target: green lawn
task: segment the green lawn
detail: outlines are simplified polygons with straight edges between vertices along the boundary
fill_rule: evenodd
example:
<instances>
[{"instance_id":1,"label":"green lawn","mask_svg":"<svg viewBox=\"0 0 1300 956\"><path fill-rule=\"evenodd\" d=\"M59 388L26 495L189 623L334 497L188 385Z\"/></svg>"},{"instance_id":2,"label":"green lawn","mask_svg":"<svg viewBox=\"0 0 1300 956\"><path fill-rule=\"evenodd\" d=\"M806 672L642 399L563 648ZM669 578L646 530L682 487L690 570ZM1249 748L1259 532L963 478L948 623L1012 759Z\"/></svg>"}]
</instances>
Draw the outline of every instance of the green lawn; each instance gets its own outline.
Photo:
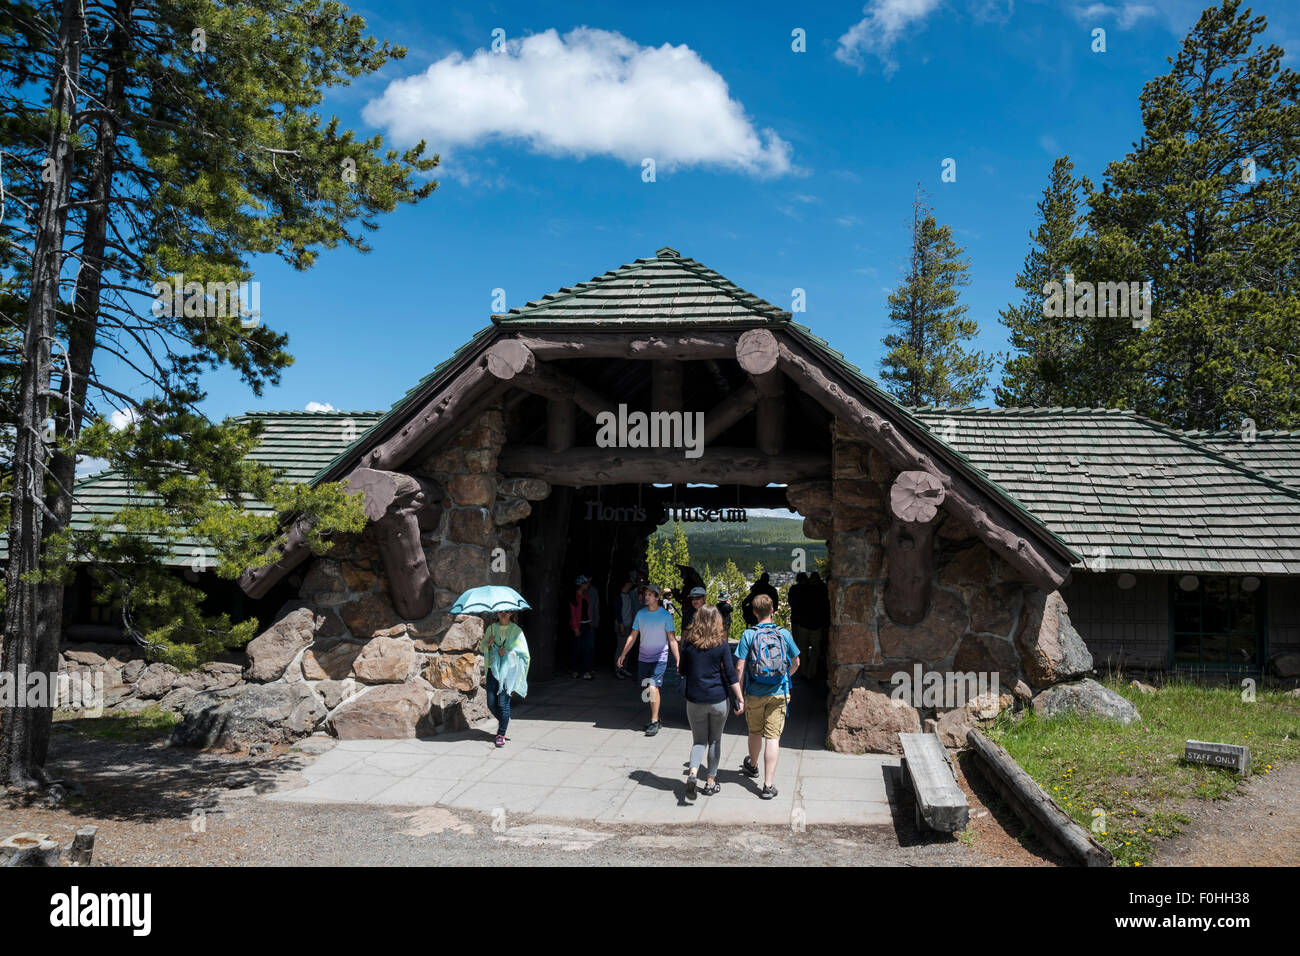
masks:
<instances>
[{"instance_id":1,"label":"green lawn","mask_svg":"<svg viewBox=\"0 0 1300 956\"><path fill-rule=\"evenodd\" d=\"M1115 855L1117 865L1142 865L1150 861L1157 841L1176 835L1189 819L1179 810L1187 799L1221 799L1233 793L1241 779L1231 771L1182 762L1185 740L1194 739L1249 746L1254 774L1267 774L1283 762L1300 758L1300 700L1280 692L1259 691L1255 702L1243 702L1241 690L1209 688L1185 682L1169 684L1154 695L1144 695L1119 678L1101 682L1134 703L1143 720L1128 727L1098 720L1069 717L1039 720L1031 712L1018 721L1005 714L986 727L987 736L1005 748L1056 801ZM1105 819L1104 833L1092 828L1094 819Z\"/></svg>"}]
</instances>

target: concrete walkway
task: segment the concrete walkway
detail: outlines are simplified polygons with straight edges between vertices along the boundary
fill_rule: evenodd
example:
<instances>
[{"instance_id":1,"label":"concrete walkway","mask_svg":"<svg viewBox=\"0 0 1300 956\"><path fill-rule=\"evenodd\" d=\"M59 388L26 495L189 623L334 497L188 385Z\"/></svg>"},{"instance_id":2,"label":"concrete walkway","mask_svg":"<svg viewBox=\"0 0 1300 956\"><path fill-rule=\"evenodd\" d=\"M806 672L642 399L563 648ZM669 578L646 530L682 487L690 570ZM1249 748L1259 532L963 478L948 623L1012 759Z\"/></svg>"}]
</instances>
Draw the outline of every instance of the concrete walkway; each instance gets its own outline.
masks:
<instances>
[{"instance_id":1,"label":"concrete walkway","mask_svg":"<svg viewBox=\"0 0 1300 956\"><path fill-rule=\"evenodd\" d=\"M342 741L301 772L307 785L276 792L267 799L286 802L423 806L434 805L491 813L610 823L715 823L891 825L899 758L875 755L853 756L825 751L825 691L797 681L775 781L779 796L767 802L758 797L761 782L746 777L737 770L746 752L744 717L730 716L724 733L719 794L689 802L684 797L684 770L692 743L683 700L675 685L664 687L663 729L653 738L642 733L649 714L634 680L617 681L606 673L589 682L562 678L534 686L528 700L516 702L505 748L494 748L495 721L486 721L474 730L417 740Z\"/></svg>"}]
</instances>

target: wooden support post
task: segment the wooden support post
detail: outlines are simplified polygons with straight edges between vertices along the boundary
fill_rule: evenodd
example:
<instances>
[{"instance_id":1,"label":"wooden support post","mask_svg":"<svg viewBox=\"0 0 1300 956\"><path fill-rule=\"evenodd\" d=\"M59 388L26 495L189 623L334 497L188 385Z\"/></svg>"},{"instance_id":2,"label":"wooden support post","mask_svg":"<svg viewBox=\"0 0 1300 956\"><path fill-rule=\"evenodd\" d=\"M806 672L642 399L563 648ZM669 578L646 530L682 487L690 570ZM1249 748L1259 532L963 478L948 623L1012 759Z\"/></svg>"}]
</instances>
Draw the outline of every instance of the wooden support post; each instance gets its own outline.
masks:
<instances>
[{"instance_id":1,"label":"wooden support post","mask_svg":"<svg viewBox=\"0 0 1300 956\"><path fill-rule=\"evenodd\" d=\"M652 394L651 409L655 411L686 411L683 407L683 373L681 365L675 360L655 360L652 369Z\"/></svg>"},{"instance_id":2,"label":"wooden support post","mask_svg":"<svg viewBox=\"0 0 1300 956\"><path fill-rule=\"evenodd\" d=\"M433 610L434 586L420 540L418 511L427 504L424 491L416 478L404 474L359 468L348 478L349 491L361 491L365 496L364 506L368 518L376 523L379 547L395 609L405 618L414 620L425 617Z\"/></svg>"},{"instance_id":3,"label":"wooden support post","mask_svg":"<svg viewBox=\"0 0 1300 956\"><path fill-rule=\"evenodd\" d=\"M765 374L754 377L753 380L758 396L756 415L756 443L760 451L769 455L779 455L783 449L785 426L785 410L784 377L779 371L774 370Z\"/></svg>"},{"instance_id":4,"label":"wooden support post","mask_svg":"<svg viewBox=\"0 0 1300 956\"><path fill-rule=\"evenodd\" d=\"M912 626L923 620L927 612L933 575L933 547L934 519L944 499L944 489L937 478L925 472L909 471L900 473L890 490L890 505L894 519L884 545L889 559L889 572L884 594L884 606L891 619L900 624Z\"/></svg>"},{"instance_id":5,"label":"wooden support post","mask_svg":"<svg viewBox=\"0 0 1300 956\"><path fill-rule=\"evenodd\" d=\"M576 405L573 398L548 399L547 408L547 449L552 452L564 452L573 447L576 427Z\"/></svg>"}]
</instances>

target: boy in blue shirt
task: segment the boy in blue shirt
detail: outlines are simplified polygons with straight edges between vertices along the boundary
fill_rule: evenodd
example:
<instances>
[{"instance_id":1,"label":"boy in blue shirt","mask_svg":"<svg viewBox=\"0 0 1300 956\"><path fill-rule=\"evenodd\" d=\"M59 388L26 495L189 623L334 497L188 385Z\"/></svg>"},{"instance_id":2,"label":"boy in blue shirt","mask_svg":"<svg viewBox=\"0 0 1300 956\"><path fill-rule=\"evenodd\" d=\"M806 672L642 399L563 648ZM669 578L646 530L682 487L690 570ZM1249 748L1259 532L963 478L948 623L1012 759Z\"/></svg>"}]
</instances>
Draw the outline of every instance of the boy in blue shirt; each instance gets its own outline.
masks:
<instances>
[{"instance_id":1,"label":"boy in blue shirt","mask_svg":"<svg viewBox=\"0 0 1300 956\"><path fill-rule=\"evenodd\" d=\"M651 719L644 730L646 736L655 736L659 731L660 690L662 686L668 657L671 651L675 666L680 667L680 656L675 633L675 623L670 612L659 606L660 590L653 583L645 587L646 607L637 612L632 623L632 629L617 662L620 669L633 643L639 638L638 683L644 689L642 698L649 702Z\"/></svg>"},{"instance_id":2,"label":"boy in blue shirt","mask_svg":"<svg viewBox=\"0 0 1300 956\"><path fill-rule=\"evenodd\" d=\"M740 770L752 778L759 776L758 759L762 751L764 784L760 793L761 799L772 799L778 795L773 783L779 756L779 739L783 731L791 689L791 680L799 666L799 650L788 630L777 627L772 620L774 603L768 594L760 593L753 598L752 609L757 621L755 627L746 630L735 650L737 670L745 694L744 709L748 731L748 753Z\"/></svg>"}]
</instances>

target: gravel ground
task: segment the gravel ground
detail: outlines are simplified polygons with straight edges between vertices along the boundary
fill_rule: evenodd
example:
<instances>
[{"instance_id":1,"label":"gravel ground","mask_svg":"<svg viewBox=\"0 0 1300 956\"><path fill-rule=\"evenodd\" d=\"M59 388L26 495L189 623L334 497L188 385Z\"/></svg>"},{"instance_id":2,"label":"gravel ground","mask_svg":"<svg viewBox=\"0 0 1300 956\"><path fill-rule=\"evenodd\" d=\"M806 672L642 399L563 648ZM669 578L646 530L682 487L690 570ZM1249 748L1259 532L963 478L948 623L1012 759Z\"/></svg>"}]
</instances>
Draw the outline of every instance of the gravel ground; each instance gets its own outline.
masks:
<instances>
[{"instance_id":1,"label":"gravel ground","mask_svg":"<svg viewBox=\"0 0 1300 956\"><path fill-rule=\"evenodd\" d=\"M1006 865L1050 865L1053 861L1027 841L1016 840L1023 827L986 793L977 776L973 787L961 773L972 802L972 824L965 840L914 832L911 803L899 809L899 822L890 827L811 826L799 833L785 827L573 825L520 814L494 826L489 815L431 807L411 808L273 803L259 797L290 781L313 757L280 749L255 757L165 747L160 743L112 742L59 733L52 744L50 769L67 783L70 793L59 806L0 806L0 836L25 831L46 832L66 844L79 826L98 825L95 865L196 866L219 865L554 865L737 864L955 866Z\"/></svg>"},{"instance_id":2,"label":"gravel ground","mask_svg":"<svg viewBox=\"0 0 1300 956\"><path fill-rule=\"evenodd\" d=\"M1253 777L1244 783L1236 796L1220 801L1199 800L1189 801L1180 809L1193 819L1182 834L1165 844L1156 855L1156 866L1300 866L1300 762L1277 767L1270 773Z\"/></svg>"}]
</instances>

